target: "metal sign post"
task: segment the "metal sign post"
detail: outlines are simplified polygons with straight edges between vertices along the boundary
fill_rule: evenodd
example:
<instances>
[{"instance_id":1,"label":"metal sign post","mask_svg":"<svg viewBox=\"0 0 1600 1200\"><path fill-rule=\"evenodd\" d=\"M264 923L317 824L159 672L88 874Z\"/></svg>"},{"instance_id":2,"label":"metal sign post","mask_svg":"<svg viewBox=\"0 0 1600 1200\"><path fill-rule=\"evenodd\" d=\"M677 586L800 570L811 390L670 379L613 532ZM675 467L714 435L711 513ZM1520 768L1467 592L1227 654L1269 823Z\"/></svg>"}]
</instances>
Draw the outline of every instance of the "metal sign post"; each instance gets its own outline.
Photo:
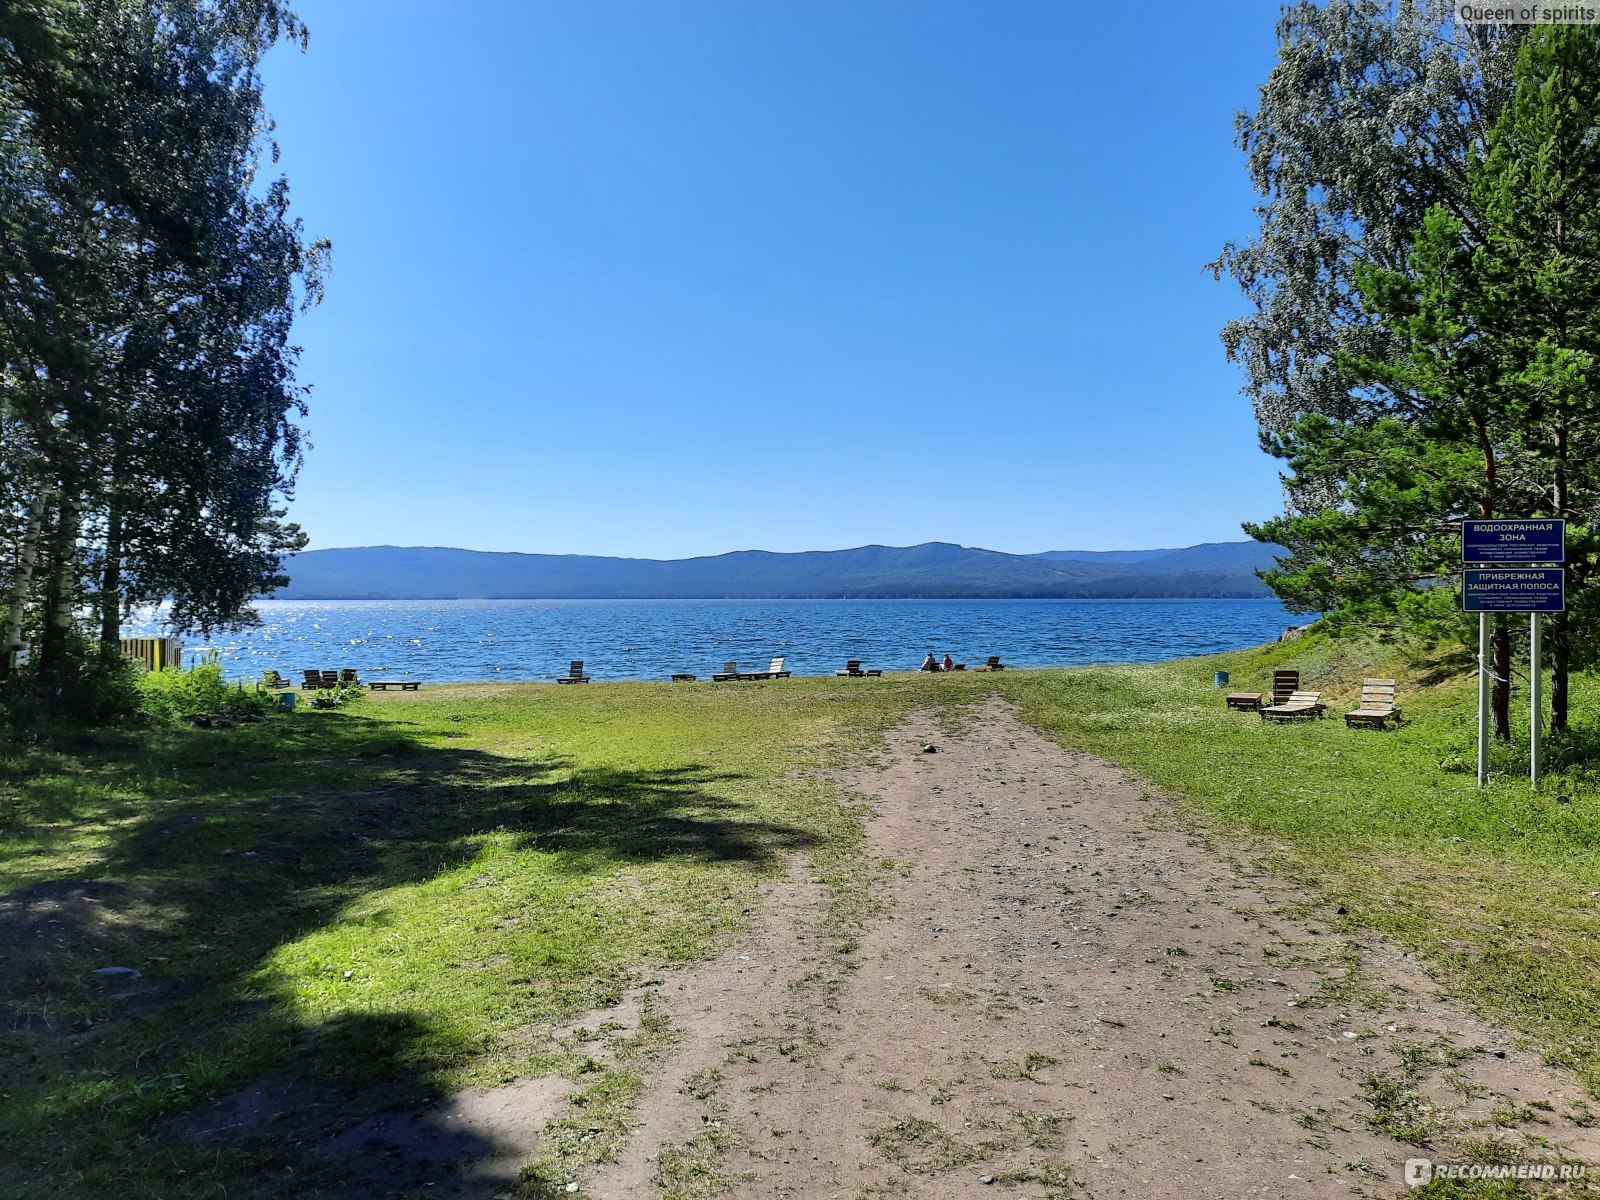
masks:
<instances>
[{"instance_id":1,"label":"metal sign post","mask_svg":"<svg viewBox=\"0 0 1600 1200\"><path fill-rule=\"evenodd\" d=\"M1490 612L1528 613L1530 621L1530 780L1536 786L1539 777L1542 712L1539 614L1565 611L1564 568L1537 564L1565 563L1565 521L1558 519L1537 518L1516 520L1471 520L1462 522L1463 563L1496 564L1491 568L1463 569L1461 601L1465 610L1479 612L1479 691L1477 776L1480 787L1488 782L1489 703L1492 674L1489 653L1489 616Z\"/></svg>"},{"instance_id":2,"label":"metal sign post","mask_svg":"<svg viewBox=\"0 0 1600 1200\"><path fill-rule=\"evenodd\" d=\"M1532 612L1530 619L1530 783L1536 786L1539 778L1540 762L1540 741L1542 718L1540 648L1540 613Z\"/></svg>"},{"instance_id":3,"label":"metal sign post","mask_svg":"<svg viewBox=\"0 0 1600 1200\"><path fill-rule=\"evenodd\" d=\"M1477 782L1481 787L1488 782L1488 757L1491 668L1489 658L1489 614L1481 611L1480 617L1478 661L1479 686L1478 691L1478 721Z\"/></svg>"}]
</instances>

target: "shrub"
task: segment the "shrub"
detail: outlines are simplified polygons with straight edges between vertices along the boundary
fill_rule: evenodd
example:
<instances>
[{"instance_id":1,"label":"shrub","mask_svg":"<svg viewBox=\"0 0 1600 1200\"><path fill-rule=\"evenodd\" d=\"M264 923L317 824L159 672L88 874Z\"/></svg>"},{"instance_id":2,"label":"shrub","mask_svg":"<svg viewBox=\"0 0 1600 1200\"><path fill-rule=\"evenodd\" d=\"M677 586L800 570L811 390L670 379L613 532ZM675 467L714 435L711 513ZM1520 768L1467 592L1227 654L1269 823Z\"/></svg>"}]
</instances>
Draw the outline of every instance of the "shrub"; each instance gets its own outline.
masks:
<instances>
[{"instance_id":1,"label":"shrub","mask_svg":"<svg viewBox=\"0 0 1600 1200\"><path fill-rule=\"evenodd\" d=\"M175 667L145 674L138 683L144 709L152 718L172 722L195 716L221 715L236 719L252 715L265 715L275 704L273 697L257 690L228 684L223 678L220 664L208 661L187 670Z\"/></svg>"},{"instance_id":2,"label":"shrub","mask_svg":"<svg viewBox=\"0 0 1600 1200\"><path fill-rule=\"evenodd\" d=\"M337 688L316 691L311 696L310 702L313 707L320 709L334 709L362 699L366 693L360 685L345 684L341 683Z\"/></svg>"}]
</instances>

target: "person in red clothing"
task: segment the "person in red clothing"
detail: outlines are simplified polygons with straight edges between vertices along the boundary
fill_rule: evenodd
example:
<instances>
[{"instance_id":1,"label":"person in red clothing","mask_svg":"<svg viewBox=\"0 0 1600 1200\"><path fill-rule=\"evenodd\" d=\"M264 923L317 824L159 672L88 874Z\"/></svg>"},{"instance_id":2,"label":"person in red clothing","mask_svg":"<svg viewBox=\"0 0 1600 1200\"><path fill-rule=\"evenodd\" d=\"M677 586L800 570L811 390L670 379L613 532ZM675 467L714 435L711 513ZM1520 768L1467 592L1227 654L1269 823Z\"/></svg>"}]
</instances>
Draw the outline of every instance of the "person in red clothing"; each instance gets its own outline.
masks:
<instances>
[{"instance_id":1,"label":"person in red clothing","mask_svg":"<svg viewBox=\"0 0 1600 1200\"><path fill-rule=\"evenodd\" d=\"M942 665L943 670L947 672L953 670L955 664L951 656L947 653L943 660Z\"/></svg>"}]
</instances>

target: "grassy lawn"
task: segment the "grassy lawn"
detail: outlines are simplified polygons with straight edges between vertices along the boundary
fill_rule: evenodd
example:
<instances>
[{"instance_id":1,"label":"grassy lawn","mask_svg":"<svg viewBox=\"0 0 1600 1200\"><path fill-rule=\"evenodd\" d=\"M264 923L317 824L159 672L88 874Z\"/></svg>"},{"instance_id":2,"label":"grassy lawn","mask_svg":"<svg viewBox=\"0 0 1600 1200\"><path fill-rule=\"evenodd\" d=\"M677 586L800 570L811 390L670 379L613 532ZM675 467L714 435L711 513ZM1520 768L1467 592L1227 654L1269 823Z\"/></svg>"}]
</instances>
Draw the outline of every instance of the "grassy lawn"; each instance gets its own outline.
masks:
<instances>
[{"instance_id":1,"label":"grassy lawn","mask_svg":"<svg viewBox=\"0 0 1600 1200\"><path fill-rule=\"evenodd\" d=\"M1524 1029L1549 1054L1600 1086L1599 820L1590 778L1573 771L1532 792L1505 750L1502 778L1484 791L1474 786L1470 687L1402 688L1409 724L1390 733L1346 730L1336 714L1373 666L1348 649L1309 640L1291 647L1157 665L980 675L726 684L471 685L375 696L351 710L299 713L236 729L87 737L45 748L11 748L0 761L0 1144L0 1196L340 1196L338 1169L292 1143L197 1139L188 1125L209 1101L261 1080L294 1087L330 1115L538 1075L571 1079L583 1117L551 1129L523 1193L543 1197L614 1146L639 1083L637 1065L672 1032L651 1013L600 1062L582 1040L549 1035L663 968L714 954L746 918L761 888L798 854L832 887L841 934L889 888L865 854L859 811L825 771L869 756L882 733L918 704L960 704L998 689L1050 737L1142 771L1200 822L1349 911L1345 920L1387 931L1429 959L1457 992ZM1219 667L1252 688L1288 657L1336 700L1331 720L1279 728L1224 708L1210 676ZM1586 678L1576 688L1578 720L1600 726L1600 690ZM91 973L106 966L137 967L146 979L130 992Z\"/></svg>"},{"instance_id":2,"label":"grassy lawn","mask_svg":"<svg viewBox=\"0 0 1600 1200\"><path fill-rule=\"evenodd\" d=\"M620 1126L637 1079L547 1035L566 1020L615 1003L626 983L718 950L748 912L764 882L800 852L835 889L839 922L847 924L867 902L858 812L819 772L855 759L920 696L914 680L795 681L718 685L462 686L375 697L351 710L298 713L234 729L91 738L49 750L13 750L0 766L0 1043L0 1196L246 1196L343 1194L329 1167L292 1146L202 1144L183 1134L183 1113L256 1079L300 1081L309 1105L367 1108L530 1075L563 1074L575 1080L605 1135L551 1140L553 1176L603 1151ZM126 996L91 973L111 965L139 969L146 983ZM639 1041L669 1033L648 1020Z\"/></svg>"}]
</instances>

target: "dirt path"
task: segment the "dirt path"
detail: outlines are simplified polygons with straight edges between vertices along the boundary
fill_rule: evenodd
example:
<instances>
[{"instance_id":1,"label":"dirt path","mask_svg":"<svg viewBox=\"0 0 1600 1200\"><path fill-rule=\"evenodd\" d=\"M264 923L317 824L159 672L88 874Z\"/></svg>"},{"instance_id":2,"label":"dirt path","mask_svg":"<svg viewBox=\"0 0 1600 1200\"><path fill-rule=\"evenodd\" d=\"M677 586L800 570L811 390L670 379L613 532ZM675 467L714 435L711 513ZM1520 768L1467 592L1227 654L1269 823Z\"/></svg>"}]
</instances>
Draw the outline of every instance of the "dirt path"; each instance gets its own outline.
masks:
<instances>
[{"instance_id":1,"label":"dirt path","mask_svg":"<svg viewBox=\"0 0 1600 1200\"><path fill-rule=\"evenodd\" d=\"M1512 1037L1445 1002L1419 968L1386 942L1329 929L1336 915L1306 908L1281 880L1241 874L1177 827L1169 803L1109 764L1056 748L993 702L954 740L921 715L892 734L889 764L850 781L878 809L868 835L894 903L856 944L820 935L824 891L797 875L777 888L759 926L719 959L669 981L657 992L684 1038L652 1074L639 1114L643 1123L620 1161L583 1188L593 1198L715 1194L720 1183L736 1197L1392 1196L1404 1191L1404 1160L1482 1158L1493 1139L1514 1162L1558 1156L1527 1141L1537 1135L1587 1161L1600 1161L1600 1136L1568 1119L1582 1090L1513 1044ZM1428 1151L1402 1139L1428 1137Z\"/></svg>"}]
</instances>

